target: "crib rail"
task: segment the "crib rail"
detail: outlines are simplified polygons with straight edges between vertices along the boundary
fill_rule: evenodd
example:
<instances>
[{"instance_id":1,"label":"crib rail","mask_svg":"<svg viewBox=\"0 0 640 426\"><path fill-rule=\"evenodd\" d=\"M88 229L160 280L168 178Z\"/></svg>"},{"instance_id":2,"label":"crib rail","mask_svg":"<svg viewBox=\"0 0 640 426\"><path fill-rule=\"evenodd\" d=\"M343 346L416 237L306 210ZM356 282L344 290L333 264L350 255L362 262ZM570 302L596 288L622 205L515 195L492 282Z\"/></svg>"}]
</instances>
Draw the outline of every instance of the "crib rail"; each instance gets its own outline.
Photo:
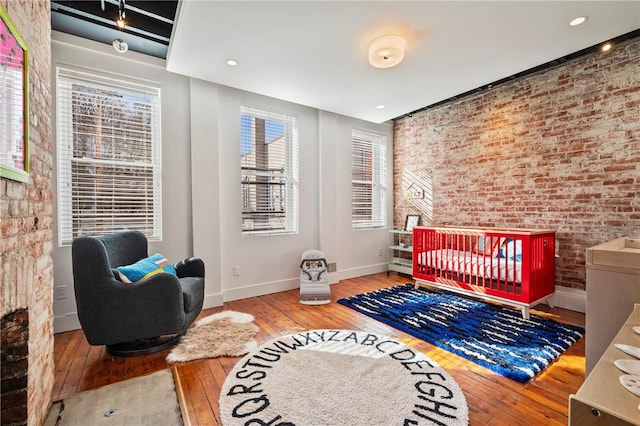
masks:
<instances>
[{"instance_id":1,"label":"crib rail","mask_svg":"<svg viewBox=\"0 0 640 426\"><path fill-rule=\"evenodd\" d=\"M529 305L553 294L555 287L555 230L458 227L416 227L413 231L413 275L416 280L435 283L455 289L485 295Z\"/></svg>"}]
</instances>

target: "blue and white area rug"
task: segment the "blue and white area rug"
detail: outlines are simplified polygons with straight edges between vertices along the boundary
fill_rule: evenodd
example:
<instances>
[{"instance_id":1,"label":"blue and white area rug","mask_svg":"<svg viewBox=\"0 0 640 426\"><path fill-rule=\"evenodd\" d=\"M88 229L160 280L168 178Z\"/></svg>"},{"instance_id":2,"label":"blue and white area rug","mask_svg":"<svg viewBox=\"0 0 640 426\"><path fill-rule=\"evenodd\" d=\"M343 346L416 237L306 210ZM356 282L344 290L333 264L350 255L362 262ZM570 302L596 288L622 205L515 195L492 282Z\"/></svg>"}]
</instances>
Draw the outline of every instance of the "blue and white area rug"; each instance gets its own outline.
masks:
<instances>
[{"instance_id":1,"label":"blue and white area rug","mask_svg":"<svg viewBox=\"0 0 640 426\"><path fill-rule=\"evenodd\" d=\"M463 392L452 376L427 356L403 343L378 334L352 330L310 330L273 339L251 352L238 362L227 377L221 390L219 402L221 423L225 426L256 425L339 425L360 426L383 425L420 425L463 426L468 424L468 407Z\"/></svg>"},{"instance_id":2,"label":"blue and white area rug","mask_svg":"<svg viewBox=\"0 0 640 426\"><path fill-rule=\"evenodd\" d=\"M563 324L533 315L529 320L523 319L519 310L494 305L442 291L435 291L422 287L415 289L413 284L404 284L338 300L339 303L455 354L488 368L497 373L520 382L528 381L549 365L585 333L582 327Z\"/></svg>"}]
</instances>

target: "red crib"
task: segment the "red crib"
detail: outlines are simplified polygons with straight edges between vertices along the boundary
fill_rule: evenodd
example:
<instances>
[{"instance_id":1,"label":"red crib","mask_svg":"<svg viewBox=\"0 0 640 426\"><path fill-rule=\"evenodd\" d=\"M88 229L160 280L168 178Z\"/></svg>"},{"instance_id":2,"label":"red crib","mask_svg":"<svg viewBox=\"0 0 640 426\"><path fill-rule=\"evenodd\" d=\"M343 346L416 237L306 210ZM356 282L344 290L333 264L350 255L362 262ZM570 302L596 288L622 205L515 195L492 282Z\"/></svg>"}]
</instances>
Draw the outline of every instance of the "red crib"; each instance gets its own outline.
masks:
<instances>
[{"instance_id":1,"label":"red crib","mask_svg":"<svg viewBox=\"0 0 640 426\"><path fill-rule=\"evenodd\" d=\"M413 277L416 281L416 288L421 284L499 302L521 308L523 317L529 319L529 309L545 300L552 307L552 299L555 289L555 230L545 229L517 229L443 226L444 227L414 227L413 232Z\"/></svg>"}]
</instances>

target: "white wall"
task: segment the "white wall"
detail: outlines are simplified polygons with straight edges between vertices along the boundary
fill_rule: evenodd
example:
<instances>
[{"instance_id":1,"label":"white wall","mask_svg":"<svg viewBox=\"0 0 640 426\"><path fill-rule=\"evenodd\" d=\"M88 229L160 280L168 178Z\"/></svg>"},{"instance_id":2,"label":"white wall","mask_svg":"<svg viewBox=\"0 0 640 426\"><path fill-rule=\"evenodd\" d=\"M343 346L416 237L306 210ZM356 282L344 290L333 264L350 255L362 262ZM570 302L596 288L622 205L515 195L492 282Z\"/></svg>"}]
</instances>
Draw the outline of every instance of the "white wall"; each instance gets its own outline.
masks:
<instances>
[{"instance_id":1,"label":"white wall","mask_svg":"<svg viewBox=\"0 0 640 426\"><path fill-rule=\"evenodd\" d=\"M55 80L55 65L59 62L117 73L160 83L162 90L163 186L163 240L149 249L161 252L173 261L191 254L204 259L206 267L205 307L219 306L225 301L260 295L299 287L300 258L303 251L316 248L324 251L328 261L337 263L338 272L330 277L332 282L386 270L388 235L386 229L352 231L351 223L351 129L356 128L384 133L389 141L388 216L392 221L392 125L374 124L223 86L166 72L163 61L129 52L125 56L114 54L111 47L54 32L52 46L52 74ZM298 235L243 236L241 232L240 169L239 123L241 105L292 115L298 118L300 150L300 222ZM66 298L54 301L55 332L79 328L73 295L70 247L58 247L55 234L54 247L54 286L66 286ZM233 276L233 266L240 267L240 276Z\"/></svg>"},{"instance_id":2,"label":"white wall","mask_svg":"<svg viewBox=\"0 0 640 426\"><path fill-rule=\"evenodd\" d=\"M163 241L150 244L149 252L162 252L169 259L179 260L192 252L191 198L190 129L189 78L166 72L163 60L130 52L123 56L116 53L111 46L93 42L53 31L52 36L52 80L53 114L52 118L54 145L56 128L55 117L55 73L57 64L64 64L99 70L161 84L162 133L163 227ZM67 298L59 299L60 288L54 290L54 328L56 332L79 328L73 291L73 283L70 246L60 247L58 243L57 226L54 225L53 257L54 263L54 287L63 287ZM57 176L53 176L55 192ZM57 208L53 219L57 221Z\"/></svg>"},{"instance_id":3,"label":"white wall","mask_svg":"<svg viewBox=\"0 0 640 426\"><path fill-rule=\"evenodd\" d=\"M345 279L387 270L388 252L387 248L389 235L387 229L369 230L353 230L351 226L351 176L352 172L351 153L351 138L353 129L358 129L381 133L387 135L387 162L388 166L387 189L387 214L389 226L393 223L393 175L392 168L393 160L392 127L389 123L380 125L327 112L319 111L320 140L320 152L319 156L321 172L320 190L320 216L319 220L321 249L325 252L329 261L336 261L338 268L338 279Z\"/></svg>"},{"instance_id":4,"label":"white wall","mask_svg":"<svg viewBox=\"0 0 640 426\"><path fill-rule=\"evenodd\" d=\"M299 273L300 254L307 249L317 247L317 189L318 183L317 148L317 122L315 110L297 105L201 81L193 81L192 96L192 123L194 130L209 127L205 133L194 132L192 138L194 182L199 179L199 184L194 184L194 211L207 217L218 214L221 225L218 229L219 251L219 271L220 287L225 301L294 288L294 279ZM239 187L240 175L239 161L240 157L240 109L242 105L293 115L298 118L300 148L299 153L300 171L300 214L299 233L294 235L260 236L243 236L241 232L241 203ZM207 247L210 236L205 236L210 222L194 220L194 242L196 247L203 247L206 251L202 258L213 258L215 248ZM239 267L240 275L234 277L231 269L235 266ZM209 182L218 186L211 191L208 187ZM217 195L217 202L213 203L208 198Z\"/></svg>"}]
</instances>

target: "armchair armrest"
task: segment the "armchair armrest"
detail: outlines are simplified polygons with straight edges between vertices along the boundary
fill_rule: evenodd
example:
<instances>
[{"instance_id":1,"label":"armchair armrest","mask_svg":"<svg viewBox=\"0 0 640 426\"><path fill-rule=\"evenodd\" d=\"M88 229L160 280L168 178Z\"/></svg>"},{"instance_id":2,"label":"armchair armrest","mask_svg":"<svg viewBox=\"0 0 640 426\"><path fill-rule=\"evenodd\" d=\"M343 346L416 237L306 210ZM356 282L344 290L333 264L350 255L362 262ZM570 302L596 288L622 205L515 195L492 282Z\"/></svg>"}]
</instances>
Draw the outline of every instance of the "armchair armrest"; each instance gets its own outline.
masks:
<instances>
[{"instance_id":1,"label":"armchair armrest","mask_svg":"<svg viewBox=\"0 0 640 426\"><path fill-rule=\"evenodd\" d=\"M174 265L178 278L191 277L204 277L205 272L204 269L204 262L199 258L190 257L182 260Z\"/></svg>"}]
</instances>

